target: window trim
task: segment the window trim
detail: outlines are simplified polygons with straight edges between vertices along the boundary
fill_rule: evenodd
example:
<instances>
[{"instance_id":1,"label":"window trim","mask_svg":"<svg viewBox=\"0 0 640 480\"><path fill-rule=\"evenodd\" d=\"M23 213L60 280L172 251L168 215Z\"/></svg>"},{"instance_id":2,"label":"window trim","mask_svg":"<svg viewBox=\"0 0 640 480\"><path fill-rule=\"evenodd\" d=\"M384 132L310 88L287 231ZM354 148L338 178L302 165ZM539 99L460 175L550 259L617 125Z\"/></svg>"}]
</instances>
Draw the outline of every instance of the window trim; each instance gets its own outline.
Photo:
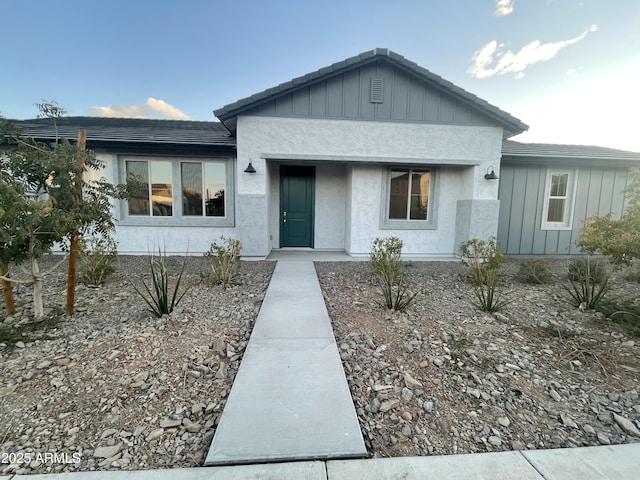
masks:
<instances>
[{"instance_id":1,"label":"window trim","mask_svg":"<svg viewBox=\"0 0 640 480\"><path fill-rule=\"evenodd\" d=\"M575 200L577 188L578 168L554 168L548 167L546 174L546 182L544 191L541 229L545 230L568 231L573 229L573 221L576 201ZM550 200L551 188L551 182L553 174L568 174L565 210L564 213L564 221L560 222L550 222L547 220Z\"/></svg>"},{"instance_id":2,"label":"window trim","mask_svg":"<svg viewBox=\"0 0 640 480\"><path fill-rule=\"evenodd\" d=\"M436 196L438 189L439 168L429 165L385 165L382 177L383 184L381 190L381 209L380 229L415 230L435 230L437 227L437 219ZM421 170L427 170L430 172L429 191L427 213L427 220L389 219L389 201L391 184L392 170L400 170L398 169Z\"/></svg>"},{"instance_id":3,"label":"window trim","mask_svg":"<svg viewBox=\"0 0 640 480\"><path fill-rule=\"evenodd\" d=\"M127 226L178 226L211 227L235 227L235 157L185 157L154 155L118 155L117 168L117 177L120 183L126 183L126 161L170 161L172 166L173 216L129 215L127 200L119 200L116 204L116 217L118 225ZM204 162L225 162L225 217L191 216L183 216L181 172L181 166L183 162Z\"/></svg>"}]
</instances>

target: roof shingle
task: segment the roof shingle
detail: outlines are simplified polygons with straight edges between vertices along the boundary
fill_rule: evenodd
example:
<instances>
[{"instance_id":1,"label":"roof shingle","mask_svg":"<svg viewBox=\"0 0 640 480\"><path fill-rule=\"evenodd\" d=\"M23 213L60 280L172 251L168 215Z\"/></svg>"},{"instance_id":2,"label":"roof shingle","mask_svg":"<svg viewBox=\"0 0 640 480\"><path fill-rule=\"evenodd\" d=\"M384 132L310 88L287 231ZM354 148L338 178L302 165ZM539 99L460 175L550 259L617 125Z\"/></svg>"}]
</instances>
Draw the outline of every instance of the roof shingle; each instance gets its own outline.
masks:
<instances>
[{"instance_id":1,"label":"roof shingle","mask_svg":"<svg viewBox=\"0 0 640 480\"><path fill-rule=\"evenodd\" d=\"M75 139L80 128L86 128L88 143L162 144L235 149L236 142L223 125L218 122L171 120L120 118L86 117L60 117L55 122L51 118L42 118L18 121L14 122L22 129L23 134L41 140L53 140L57 137Z\"/></svg>"}]
</instances>

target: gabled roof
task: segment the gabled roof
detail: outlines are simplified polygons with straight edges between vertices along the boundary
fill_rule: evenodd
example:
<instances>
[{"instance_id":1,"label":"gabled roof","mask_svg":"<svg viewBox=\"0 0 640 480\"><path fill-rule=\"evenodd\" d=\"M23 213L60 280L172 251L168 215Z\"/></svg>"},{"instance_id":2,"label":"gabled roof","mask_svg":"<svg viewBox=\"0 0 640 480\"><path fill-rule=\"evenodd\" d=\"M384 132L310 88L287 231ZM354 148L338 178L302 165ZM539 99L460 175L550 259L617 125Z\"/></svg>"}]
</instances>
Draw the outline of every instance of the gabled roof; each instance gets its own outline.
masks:
<instances>
[{"instance_id":1,"label":"gabled roof","mask_svg":"<svg viewBox=\"0 0 640 480\"><path fill-rule=\"evenodd\" d=\"M219 122L121 118L83 117L62 117L57 119L43 118L14 121L24 135L41 140L53 140L57 137L72 140L76 140L79 128L86 128L87 142L92 148L101 147L127 146L142 147L146 145L158 145L193 148L198 147L210 149L235 150L236 141Z\"/></svg>"},{"instance_id":2,"label":"gabled roof","mask_svg":"<svg viewBox=\"0 0 640 480\"><path fill-rule=\"evenodd\" d=\"M530 143L522 143L510 140L504 140L502 150L503 156L533 159L555 159L559 158L577 160L604 160L606 165L612 161L618 161L634 163L640 162L640 152L633 152L596 146L554 144Z\"/></svg>"},{"instance_id":3,"label":"gabled roof","mask_svg":"<svg viewBox=\"0 0 640 480\"><path fill-rule=\"evenodd\" d=\"M508 113L472 94L400 55L385 48L378 48L346 59L263 91L237 101L215 110L213 114L235 135L235 118L239 115L274 99L294 92L325 80L329 78L360 67L366 64L380 60L402 69L420 78L428 84L445 92L455 98L479 110L502 125L509 136L521 133L527 130L528 126Z\"/></svg>"}]
</instances>

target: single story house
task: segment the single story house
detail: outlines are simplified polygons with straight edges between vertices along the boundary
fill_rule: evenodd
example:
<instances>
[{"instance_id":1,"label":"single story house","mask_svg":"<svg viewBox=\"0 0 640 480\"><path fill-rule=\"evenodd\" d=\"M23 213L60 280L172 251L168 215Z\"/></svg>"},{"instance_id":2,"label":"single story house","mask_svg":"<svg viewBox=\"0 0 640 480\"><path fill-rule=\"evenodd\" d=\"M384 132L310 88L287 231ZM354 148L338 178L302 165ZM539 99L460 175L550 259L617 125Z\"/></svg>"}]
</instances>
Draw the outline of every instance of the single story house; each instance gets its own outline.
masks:
<instances>
[{"instance_id":1,"label":"single story house","mask_svg":"<svg viewBox=\"0 0 640 480\"><path fill-rule=\"evenodd\" d=\"M145 254L160 240L170 253L203 253L220 235L241 239L244 257L265 257L274 249L299 248L345 252L355 257L368 255L374 237L396 236L402 239L406 256L451 258L462 241L496 235L509 255L576 254L574 243L585 217L604 213L622 214L629 167L640 165L640 154L596 147L516 143L508 139L529 128L518 119L397 54L385 49L374 49L214 110L219 122L71 117L57 119L58 135L74 139L79 128L86 128L88 145L107 165L98 175L115 184L133 178L139 187L131 199L114 204L120 253ZM20 121L26 133L42 140L56 136L50 119Z\"/></svg>"}]
</instances>

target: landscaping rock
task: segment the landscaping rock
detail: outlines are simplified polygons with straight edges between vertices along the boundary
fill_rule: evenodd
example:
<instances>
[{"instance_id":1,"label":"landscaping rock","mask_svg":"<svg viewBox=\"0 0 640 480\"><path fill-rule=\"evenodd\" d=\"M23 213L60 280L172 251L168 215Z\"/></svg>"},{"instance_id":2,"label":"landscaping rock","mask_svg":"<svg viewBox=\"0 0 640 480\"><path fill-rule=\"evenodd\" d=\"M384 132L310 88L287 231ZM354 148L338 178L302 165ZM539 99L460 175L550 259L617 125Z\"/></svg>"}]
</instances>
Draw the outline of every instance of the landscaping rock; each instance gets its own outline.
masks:
<instances>
[{"instance_id":1,"label":"landscaping rock","mask_svg":"<svg viewBox=\"0 0 640 480\"><path fill-rule=\"evenodd\" d=\"M507 261L501 278L508 286L505 294L510 302L499 315L484 314L476 308L472 284L467 281L469 270L462 264L446 262L416 262L402 270L406 281L419 287L420 292L406 313L391 312L379 305L379 291L370 281L369 266L363 262L316 264L338 345L348 346L349 355L342 360L369 453L375 457L451 454L596 445L637 441L629 424L614 420L613 413L639 427L640 417L637 382L640 363L633 340L609 322L593 322L594 312L581 312L558 295L563 289L559 282L546 285L525 285L516 281L518 262ZM613 294L626 293L628 298L640 298L640 287L623 279L612 282ZM555 278L562 278L566 264L558 261Z\"/></svg>"},{"instance_id":2,"label":"landscaping rock","mask_svg":"<svg viewBox=\"0 0 640 480\"><path fill-rule=\"evenodd\" d=\"M79 283L76 297L76 313L69 318L61 314L51 330L30 329L15 350L0 346L0 425L11 426L0 433L0 452L27 451L79 454L80 463L33 462L19 466L1 465L0 474L37 474L99 470L140 470L194 467L201 465L232 384L275 263L269 262L243 262L238 283L226 289L213 285L204 275L211 270L203 257L188 257L183 283L189 290L173 314L159 319L152 316L142 298L133 291L130 283L149 277L147 258L119 255L116 274L104 286L88 289ZM62 266L45 280L44 303L60 313L64 311L64 296L59 293L66 288L66 269ZM5 322L0 307L0 329L31 321L31 292L23 286L15 285L14 292L18 312L11 322ZM170 278L175 279L181 259L168 256ZM220 365L224 365L224 375L216 375ZM41 268L46 269L49 259L44 257ZM236 354L227 360L227 352Z\"/></svg>"}]
</instances>

